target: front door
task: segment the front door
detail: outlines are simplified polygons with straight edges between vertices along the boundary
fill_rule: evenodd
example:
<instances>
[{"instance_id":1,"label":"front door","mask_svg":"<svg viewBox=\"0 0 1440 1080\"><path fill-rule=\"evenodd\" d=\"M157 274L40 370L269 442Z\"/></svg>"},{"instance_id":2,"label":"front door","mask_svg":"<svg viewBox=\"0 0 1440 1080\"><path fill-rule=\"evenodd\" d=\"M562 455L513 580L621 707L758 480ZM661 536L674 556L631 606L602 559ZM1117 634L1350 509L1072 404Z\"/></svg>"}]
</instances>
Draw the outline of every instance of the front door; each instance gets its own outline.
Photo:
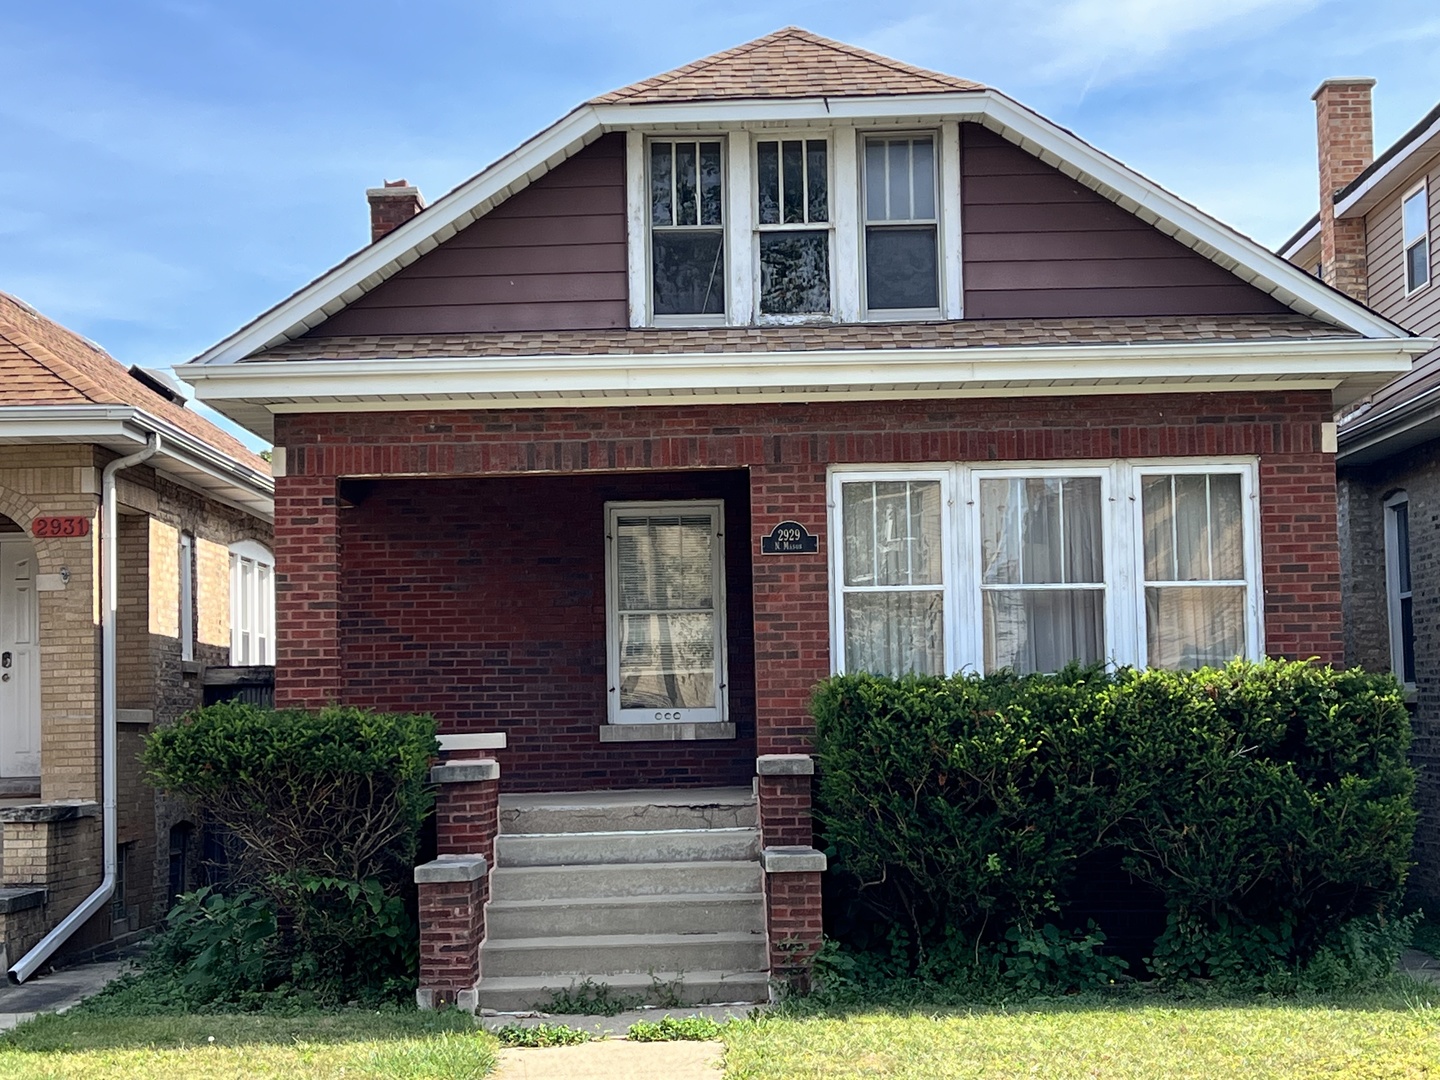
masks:
<instances>
[{"instance_id":1,"label":"front door","mask_svg":"<svg viewBox=\"0 0 1440 1080\"><path fill-rule=\"evenodd\" d=\"M0 777L38 777L40 770L40 675L38 631L39 627L35 553L30 543L23 539L0 538Z\"/></svg>"}]
</instances>

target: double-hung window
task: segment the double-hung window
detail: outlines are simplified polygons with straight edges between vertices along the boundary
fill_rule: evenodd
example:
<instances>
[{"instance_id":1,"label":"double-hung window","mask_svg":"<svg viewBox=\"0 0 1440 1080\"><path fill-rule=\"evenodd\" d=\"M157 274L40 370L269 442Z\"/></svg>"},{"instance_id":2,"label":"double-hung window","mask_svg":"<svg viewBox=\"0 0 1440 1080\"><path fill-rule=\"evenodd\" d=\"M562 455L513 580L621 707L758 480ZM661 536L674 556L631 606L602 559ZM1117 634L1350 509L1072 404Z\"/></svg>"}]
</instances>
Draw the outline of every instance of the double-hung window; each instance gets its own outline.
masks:
<instances>
[{"instance_id":1,"label":"double-hung window","mask_svg":"<svg viewBox=\"0 0 1440 1080\"><path fill-rule=\"evenodd\" d=\"M832 311L829 185L829 156L827 139L762 139L756 143L756 224L758 235L759 311L762 316L828 315Z\"/></svg>"},{"instance_id":2,"label":"double-hung window","mask_svg":"<svg viewBox=\"0 0 1440 1080\"><path fill-rule=\"evenodd\" d=\"M1393 674L1409 689L1413 689L1416 681L1415 648L1409 532L1409 499L1403 492L1392 496L1385 503L1386 588Z\"/></svg>"},{"instance_id":3,"label":"double-hung window","mask_svg":"<svg viewBox=\"0 0 1440 1080\"><path fill-rule=\"evenodd\" d=\"M1430 217L1427 185L1423 183L1405 197L1402 204L1404 261L1405 269L1406 293L1413 292L1427 286L1430 280Z\"/></svg>"},{"instance_id":4,"label":"double-hung window","mask_svg":"<svg viewBox=\"0 0 1440 1080\"><path fill-rule=\"evenodd\" d=\"M612 504L607 507L607 629L609 722L614 723L693 723L725 721L725 641L723 551L723 506L717 502Z\"/></svg>"},{"instance_id":5,"label":"double-hung window","mask_svg":"<svg viewBox=\"0 0 1440 1080\"><path fill-rule=\"evenodd\" d=\"M934 134L870 136L864 142L864 275L865 307L869 312L897 316L908 314L934 316L939 310L939 258L936 141Z\"/></svg>"},{"instance_id":6,"label":"double-hung window","mask_svg":"<svg viewBox=\"0 0 1440 1080\"><path fill-rule=\"evenodd\" d=\"M724 316L726 309L723 203L724 188L722 143L717 139L651 140L648 167L652 305L654 316Z\"/></svg>"},{"instance_id":7,"label":"double-hung window","mask_svg":"<svg viewBox=\"0 0 1440 1080\"><path fill-rule=\"evenodd\" d=\"M1191 668L1261 655L1253 463L1171 464L1122 460L1060 467L968 465L908 469L841 467L832 470L832 659L837 671L932 674L960 670L1054 672L1071 663Z\"/></svg>"},{"instance_id":8,"label":"double-hung window","mask_svg":"<svg viewBox=\"0 0 1440 1080\"><path fill-rule=\"evenodd\" d=\"M195 573L195 539L190 533L181 533L179 539L178 557L179 589L179 619L182 661L194 661L196 609L194 599Z\"/></svg>"},{"instance_id":9,"label":"double-hung window","mask_svg":"<svg viewBox=\"0 0 1440 1080\"><path fill-rule=\"evenodd\" d=\"M270 552L256 542L244 541L230 547L231 605L231 664L241 666L275 664L274 559Z\"/></svg>"}]
</instances>

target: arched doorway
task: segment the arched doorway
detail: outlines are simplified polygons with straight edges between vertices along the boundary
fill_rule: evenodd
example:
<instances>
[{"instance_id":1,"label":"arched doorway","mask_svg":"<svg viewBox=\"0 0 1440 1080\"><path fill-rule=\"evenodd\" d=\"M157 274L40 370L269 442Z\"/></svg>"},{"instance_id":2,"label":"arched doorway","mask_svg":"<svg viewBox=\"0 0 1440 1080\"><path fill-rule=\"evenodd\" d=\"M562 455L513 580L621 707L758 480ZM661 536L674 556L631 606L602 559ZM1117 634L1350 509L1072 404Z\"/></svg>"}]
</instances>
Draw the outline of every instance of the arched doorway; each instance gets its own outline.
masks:
<instances>
[{"instance_id":1,"label":"arched doorway","mask_svg":"<svg viewBox=\"0 0 1440 1080\"><path fill-rule=\"evenodd\" d=\"M40 670L37 562L34 547L19 526L0 514L0 778L39 776L40 768Z\"/></svg>"}]
</instances>

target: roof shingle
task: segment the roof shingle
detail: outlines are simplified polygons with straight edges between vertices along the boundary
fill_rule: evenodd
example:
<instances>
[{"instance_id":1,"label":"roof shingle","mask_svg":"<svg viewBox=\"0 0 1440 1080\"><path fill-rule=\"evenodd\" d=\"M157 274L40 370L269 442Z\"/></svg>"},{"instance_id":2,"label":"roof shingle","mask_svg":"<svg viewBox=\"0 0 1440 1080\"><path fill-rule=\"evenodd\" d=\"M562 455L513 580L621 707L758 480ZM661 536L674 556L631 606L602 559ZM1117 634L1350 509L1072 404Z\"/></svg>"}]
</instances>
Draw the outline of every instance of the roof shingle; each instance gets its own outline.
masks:
<instances>
[{"instance_id":1,"label":"roof shingle","mask_svg":"<svg viewBox=\"0 0 1440 1080\"><path fill-rule=\"evenodd\" d=\"M981 84L905 64L792 26L592 99L592 104L642 104L707 101L731 99L843 97L946 93L986 89Z\"/></svg>"}]
</instances>

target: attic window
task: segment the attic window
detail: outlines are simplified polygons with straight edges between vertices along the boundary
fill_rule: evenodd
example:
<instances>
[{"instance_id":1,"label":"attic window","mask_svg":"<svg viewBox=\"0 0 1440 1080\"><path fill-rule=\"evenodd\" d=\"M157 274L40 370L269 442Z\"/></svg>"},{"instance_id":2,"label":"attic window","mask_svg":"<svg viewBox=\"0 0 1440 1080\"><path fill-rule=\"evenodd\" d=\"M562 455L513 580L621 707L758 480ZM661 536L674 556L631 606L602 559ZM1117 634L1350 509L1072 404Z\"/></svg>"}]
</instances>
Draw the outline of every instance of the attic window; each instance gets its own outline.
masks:
<instances>
[{"instance_id":1,"label":"attic window","mask_svg":"<svg viewBox=\"0 0 1440 1080\"><path fill-rule=\"evenodd\" d=\"M831 310L828 144L824 139L761 140L756 146L757 224L759 235L759 299L762 316L827 315Z\"/></svg>"},{"instance_id":2,"label":"attic window","mask_svg":"<svg viewBox=\"0 0 1440 1080\"><path fill-rule=\"evenodd\" d=\"M1428 285L1430 278L1429 214L1427 186L1423 183L1403 200L1403 236L1406 288L1407 293L1414 292Z\"/></svg>"},{"instance_id":3,"label":"attic window","mask_svg":"<svg viewBox=\"0 0 1440 1080\"><path fill-rule=\"evenodd\" d=\"M649 143L649 169L652 310L657 317L706 315L723 316L725 312L725 257L722 212L724 184L721 141L700 140L662 140Z\"/></svg>"}]
</instances>

